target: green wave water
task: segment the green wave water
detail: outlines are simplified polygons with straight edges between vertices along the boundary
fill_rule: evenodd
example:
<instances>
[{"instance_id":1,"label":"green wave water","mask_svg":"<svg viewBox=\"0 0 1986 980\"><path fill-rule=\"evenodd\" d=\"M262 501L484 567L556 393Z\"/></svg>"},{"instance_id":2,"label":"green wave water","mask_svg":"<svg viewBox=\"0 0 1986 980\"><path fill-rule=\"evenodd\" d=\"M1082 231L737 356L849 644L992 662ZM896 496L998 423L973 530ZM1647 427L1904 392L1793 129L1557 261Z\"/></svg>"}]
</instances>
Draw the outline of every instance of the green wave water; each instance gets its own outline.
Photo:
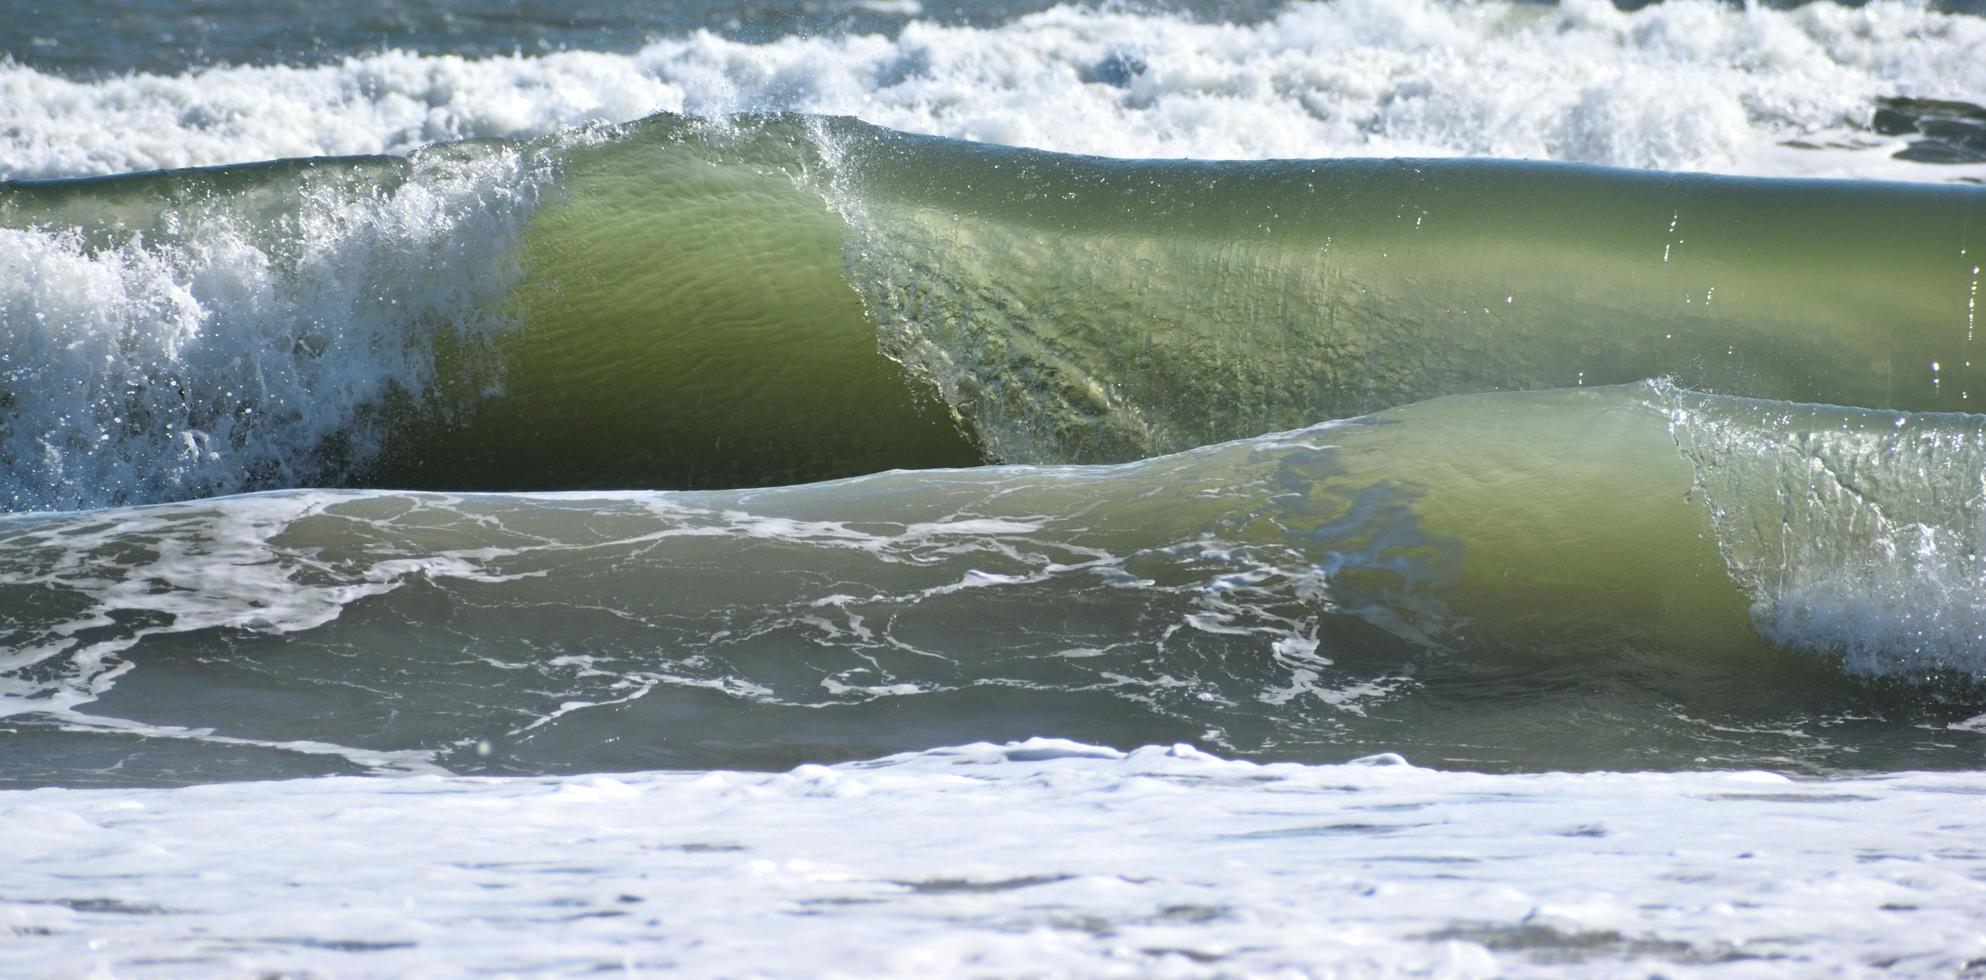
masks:
<instances>
[{"instance_id":1,"label":"green wave water","mask_svg":"<svg viewBox=\"0 0 1986 980\"><path fill-rule=\"evenodd\" d=\"M664 117L530 142L457 143L398 158L332 159L0 186L0 321L6 325L0 453L15 514L0 519L0 710L17 753L0 765L8 782L162 782L410 768L506 773L789 764L1044 732L1113 745L1192 740L1232 754L1323 761L1396 750L1428 763L1492 769L1754 766L1813 772L1975 765L1981 728L1982 418L1973 414L1979 269L1972 237L1986 212L1980 188L1732 179L1481 161L1188 162L1091 159L907 136L841 118L769 117L721 123Z\"/></svg>"},{"instance_id":2,"label":"green wave water","mask_svg":"<svg viewBox=\"0 0 1986 980\"><path fill-rule=\"evenodd\" d=\"M790 765L1049 730L1106 743L1190 741L1250 756L1322 761L1397 750L1430 764L1487 769L1760 767L1819 773L1974 765L1986 734L1975 596L1981 579L1981 416L1884 413L1732 398L1643 385L1441 398L1363 418L1119 465L926 470L770 490L552 495L313 490L0 521L0 708L11 744L0 778L168 782L436 766L466 772L571 772L626 768ZM1799 527L1812 548L1786 549L1765 529Z\"/></svg>"},{"instance_id":3,"label":"green wave water","mask_svg":"<svg viewBox=\"0 0 1986 980\"><path fill-rule=\"evenodd\" d=\"M840 118L768 117L717 123L669 116L526 144L460 143L397 159L329 160L0 187L0 223L80 262L119 257L118 274L142 278L148 257L176 247L162 274L211 312L197 344L292 364L324 359L322 296L296 214L404 209L442 185L465 202L422 229L353 240L349 219L320 238L348 251L409 255L386 286L364 279L330 295L379 294L412 353L373 390L346 385L350 410L330 424L278 430L243 415L270 411L253 390L216 400L190 426L208 434L230 419L239 444L282 439L296 465L201 485L204 491L318 483L469 489L732 486L828 478L894 467L1127 460L1457 393L1626 383L1656 376L1725 394L1914 411L1964 411L1986 393L1976 346L1986 192L1974 187L1725 178L1494 161L1140 161L1085 158L903 135ZM133 460L149 434L123 422L129 397L81 385L57 424L85 433L63 452L112 452ZM216 225L260 248L258 288L290 303L281 323L210 281L238 275L216 249L186 250ZM167 351L147 354L144 387L250 388L270 374L190 373ZM7 402L69 369L28 370L66 339L50 328L32 351L13 339ZM16 299L10 328L62 298L45 289ZM190 495L165 479L102 503ZM16 492L17 501L89 504L86 494Z\"/></svg>"}]
</instances>

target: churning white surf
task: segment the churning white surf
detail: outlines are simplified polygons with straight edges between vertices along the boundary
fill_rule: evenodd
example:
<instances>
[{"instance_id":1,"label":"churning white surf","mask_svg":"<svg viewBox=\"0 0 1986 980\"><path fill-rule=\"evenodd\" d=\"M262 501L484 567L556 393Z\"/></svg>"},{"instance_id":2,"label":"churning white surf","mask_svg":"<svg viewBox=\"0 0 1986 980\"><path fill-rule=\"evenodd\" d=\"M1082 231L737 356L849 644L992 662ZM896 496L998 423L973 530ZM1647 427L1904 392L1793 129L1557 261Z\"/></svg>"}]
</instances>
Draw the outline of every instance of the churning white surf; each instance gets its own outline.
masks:
<instances>
[{"instance_id":1,"label":"churning white surf","mask_svg":"<svg viewBox=\"0 0 1986 980\"><path fill-rule=\"evenodd\" d=\"M1907 975L1954 975L1986 956L1975 913L1986 902L1985 777L1967 772L1799 782L1763 772L1489 775L1422 770L1386 755L1338 766L1260 765L1214 758L1185 745L1124 752L1056 739L931 750L835 767L803 766L786 773L666 772L550 778L337 778L131 791L45 789L0 793L9 890L0 901L0 968L11 974L578 972L720 976L796 974L1178 976L1328 974L1480 977L1651 973L1682 977L1891 970Z\"/></svg>"},{"instance_id":2,"label":"churning white surf","mask_svg":"<svg viewBox=\"0 0 1986 980\"><path fill-rule=\"evenodd\" d=\"M271 483L287 485L336 479L323 464L326 440L338 439L343 463L360 463L377 447L378 427L360 418L395 390L418 398L433 385L440 333L452 333L468 344L505 324L496 306L517 275L511 248L545 173L522 152L508 150L416 162L404 180L303 181L275 219L256 215L248 205L207 207L197 203L145 216L152 225L93 231L39 226L0 229L0 390L8 416L0 434L0 507L10 510L78 508L236 492Z\"/></svg>"},{"instance_id":3,"label":"churning white surf","mask_svg":"<svg viewBox=\"0 0 1986 980\"><path fill-rule=\"evenodd\" d=\"M82 82L0 62L0 178L76 175L314 155L406 152L433 142L473 137L518 137L664 111L711 114L772 110L854 115L895 129L1107 156L1238 158L1428 155L1540 158L1676 170L1950 180L1982 169L1891 160L1900 143L1867 130L1878 97L1903 96L1977 101L1986 88L1986 20L1885 0L1854 9L1820 2L1785 11L1676 0L1625 13L1600 0L1570 0L1559 7L1432 0L1344 0L1298 4L1259 24L1202 23L1180 16L1063 6L987 28L911 22L897 36L792 37L751 45L704 32L655 40L632 54L585 51L483 59L392 51L325 64L202 68L171 76L138 74Z\"/></svg>"}]
</instances>

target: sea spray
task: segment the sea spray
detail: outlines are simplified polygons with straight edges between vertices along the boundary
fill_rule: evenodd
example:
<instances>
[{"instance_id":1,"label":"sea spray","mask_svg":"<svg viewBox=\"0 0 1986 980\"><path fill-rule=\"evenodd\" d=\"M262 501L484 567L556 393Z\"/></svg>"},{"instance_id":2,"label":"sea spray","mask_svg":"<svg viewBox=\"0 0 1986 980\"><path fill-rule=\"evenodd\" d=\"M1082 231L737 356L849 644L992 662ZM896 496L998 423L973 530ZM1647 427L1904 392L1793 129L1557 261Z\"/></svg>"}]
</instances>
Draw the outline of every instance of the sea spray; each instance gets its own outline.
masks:
<instances>
[{"instance_id":1,"label":"sea spray","mask_svg":"<svg viewBox=\"0 0 1986 980\"><path fill-rule=\"evenodd\" d=\"M411 161L341 161L111 179L41 187L14 184L0 199L0 300L0 405L4 405L0 478L8 509L82 508L340 481L379 451L395 402L406 413L449 410L437 401L443 351L456 352L457 384L491 386L501 367L475 350L511 322L502 305L520 270L512 247L550 169L526 147L464 146L421 154Z\"/></svg>"},{"instance_id":2,"label":"sea spray","mask_svg":"<svg viewBox=\"0 0 1986 980\"><path fill-rule=\"evenodd\" d=\"M1986 677L1986 570L1980 554L1986 543L1986 417L1954 414L1913 414L1711 399L1671 390L1672 433L1696 470L1696 487L1716 520L1720 545L1734 574L1754 596L1753 619L1762 633L1783 646L1840 654L1847 670L1873 676L1912 673Z\"/></svg>"},{"instance_id":3,"label":"sea spray","mask_svg":"<svg viewBox=\"0 0 1986 980\"><path fill-rule=\"evenodd\" d=\"M114 74L83 81L32 66L43 52L24 46L0 70L0 133L0 177L67 176L312 155L405 153L428 143L465 138L526 138L589 123L626 121L656 112L851 114L894 129L1113 157L1308 158L1339 156L1499 156L1679 170L1944 180L1986 173L1978 151L1910 160L1909 147L1928 141L1911 125L1870 128L1880 100L1895 96L1976 101L1986 84L1986 21L1891 0L1851 8L1822 2L1785 10L1680 0L1624 12L1597 0L1551 5L1408 0L1301 3L1244 17L1064 6L978 26L907 17L871 30L752 42L705 31L674 31L643 44L633 30L557 52L481 57L378 50L379 36L364 30L301 63L256 66L265 48L204 52L223 63L178 73Z\"/></svg>"}]
</instances>

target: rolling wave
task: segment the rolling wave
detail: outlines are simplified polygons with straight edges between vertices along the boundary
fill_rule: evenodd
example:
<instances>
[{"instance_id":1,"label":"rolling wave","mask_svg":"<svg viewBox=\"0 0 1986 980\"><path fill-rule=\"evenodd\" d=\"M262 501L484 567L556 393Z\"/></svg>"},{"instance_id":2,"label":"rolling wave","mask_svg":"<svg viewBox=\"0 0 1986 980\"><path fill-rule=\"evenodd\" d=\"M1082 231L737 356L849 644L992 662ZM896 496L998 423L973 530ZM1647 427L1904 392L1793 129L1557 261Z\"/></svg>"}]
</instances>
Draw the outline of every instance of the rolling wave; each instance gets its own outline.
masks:
<instances>
[{"instance_id":1,"label":"rolling wave","mask_svg":"<svg viewBox=\"0 0 1986 980\"><path fill-rule=\"evenodd\" d=\"M1475 768L1766 766L1814 771L1974 765L1985 663L1968 633L1979 587L1980 416L1876 413L1703 395L1662 384L1441 398L1371 416L1113 466L910 471L790 488L687 493L467 494L310 490L0 521L0 618L8 650L0 713L44 749L20 759L168 781L358 767L537 772L714 765L778 766L958 740L966 732L1072 731L1103 742L1193 740L1245 754L1316 760L1350 758L1382 745L1437 763ZM1781 526L1812 546L1777 550L1755 531ZM1825 465L1852 491L1812 482Z\"/></svg>"},{"instance_id":2,"label":"rolling wave","mask_svg":"<svg viewBox=\"0 0 1986 980\"><path fill-rule=\"evenodd\" d=\"M0 185L5 339L5 494L15 509L127 504L275 487L341 485L452 489L685 488L800 482L908 466L1124 461L1457 393L1626 383L1656 377L1727 394L1920 411L1963 411L1982 393L1978 298L1986 192L1966 186L1755 180L1490 161L1126 162L909 136L848 119L778 116L718 122L659 115L625 127L526 142L449 144L415 154Z\"/></svg>"}]
</instances>

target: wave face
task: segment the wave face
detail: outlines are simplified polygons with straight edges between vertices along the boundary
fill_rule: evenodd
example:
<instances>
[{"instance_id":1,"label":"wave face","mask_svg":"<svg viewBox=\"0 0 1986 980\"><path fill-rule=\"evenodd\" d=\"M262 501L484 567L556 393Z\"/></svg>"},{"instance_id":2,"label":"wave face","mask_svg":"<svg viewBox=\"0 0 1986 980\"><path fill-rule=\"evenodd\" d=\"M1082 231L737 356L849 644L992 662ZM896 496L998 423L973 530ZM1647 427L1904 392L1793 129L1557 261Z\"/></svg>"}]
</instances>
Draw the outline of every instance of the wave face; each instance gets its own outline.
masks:
<instances>
[{"instance_id":1,"label":"wave face","mask_svg":"<svg viewBox=\"0 0 1986 980\"><path fill-rule=\"evenodd\" d=\"M1485 161L1283 162L1238 164L1108 161L908 138L849 124L827 137L844 177L838 198L856 233L850 272L880 320L886 350L938 387L998 458L1034 461L1126 459L1458 392L1624 383L1664 375L1690 387L1784 399L1939 411L1969 407L1986 359L1976 355L1983 194L1976 189L1738 180Z\"/></svg>"},{"instance_id":2,"label":"wave face","mask_svg":"<svg viewBox=\"0 0 1986 980\"><path fill-rule=\"evenodd\" d=\"M1749 180L1488 161L1125 162L901 135L849 119L777 116L717 123L660 115L626 127L515 144L461 143L415 154L0 186L0 222L13 243L0 276L7 337L7 494L14 509L139 503L253 489L333 484L448 489L689 488L799 482L908 466L1126 461L1462 392L1618 384L1654 377L1731 394L1921 411L1966 410L1982 387L1977 310L1986 194L1975 187Z\"/></svg>"},{"instance_id":3,"label":"wave face","mask_svg":"<svg viewBox=\"0 0 1986 980\"><path fill-rule=\"evenodd\" d=\"M1883 415L1741 400L1645 386L1442 398L1377 415L1122 465L905 472L794 488L692 493L485 495L307 491L71 515L17 515L0 522L0 606L8 649L0 711L32 751L7 755L5 779L46 780L49 768L166 781L438 766L465 772L558 772L663 766L777 766L1034 730L1066 731L1109 744L1191 740L1240 754L1333 761L1387 747L1433 763L1495 769L1730 766L1822 771L1974 765L1986 667L1975 645L1924 642L1924 630L1966 620L1977 591L1978 416ZM1851 460L1855 493L1792 494L1824 460ZM1814 548L1761 551L1752 528L1808 525ZM1793 448L1776 455L1733 450L1765 442ZM1963 550L1929 553L1927 537ZM1855 581L1871 592L1815 587Z\"/></svg>"},{"instance_id":4,"label":"wave face","mask_svg":"<svg viewBox=\"0 0 1986 980\"><path fill-rule=\"evenodd\" d=\"M1280 4L1194 3L1141 11L1062 6L1011 17L1038 4L822 4L757 6L728 27L701 3L618 5L591 2L506 7L500 16L458 2L393 13L341 4L256 5L224 22L265 26L222 37L162 39L145 5L115 4L84 17L36 17L0 49L0 177L46 177L221 164L280 157L404 153L440 140L538 137L569 126L626 121L661 111L703 115L760 112L851 114L887 128L1045 149L1125 157L1265 158L1491 156L1768 175L1878 176L1933 180L1986 176L1986 129L1976 109L1986 85L1986 19L1890 0L1850 8L1823 2L1785 10L1680 0L1624 11L1594 0L1557 4L1375 0ZM189 69L167 56L177 43L223 63ZM282 52L291 38L299 56L283 64L243 64ZM1956 115L1909 100L1958 100ZM522 55L548 42L571 49Z\"/></svg>"}]
</instances>

